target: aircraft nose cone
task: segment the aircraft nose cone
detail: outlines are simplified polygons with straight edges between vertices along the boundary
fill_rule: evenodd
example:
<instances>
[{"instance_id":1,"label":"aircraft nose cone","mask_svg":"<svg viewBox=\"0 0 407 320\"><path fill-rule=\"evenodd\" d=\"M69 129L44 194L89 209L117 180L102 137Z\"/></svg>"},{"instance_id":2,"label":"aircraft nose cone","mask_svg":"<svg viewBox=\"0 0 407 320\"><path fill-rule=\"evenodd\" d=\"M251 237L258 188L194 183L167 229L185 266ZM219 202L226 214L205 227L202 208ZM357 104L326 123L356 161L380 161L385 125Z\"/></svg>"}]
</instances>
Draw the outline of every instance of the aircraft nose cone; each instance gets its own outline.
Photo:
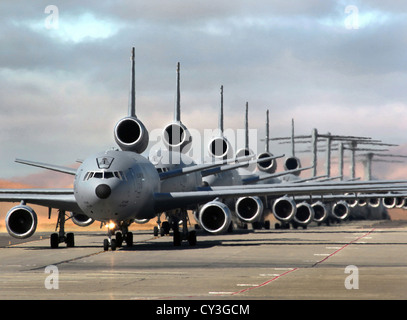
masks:
<instances>
[{"instance_id":1,"label":"aircraft nose cone","mask_svg":"<svg viewBox=\"0 0 407 320\"><path fill-rule=\"evenodd\" d=\"M106 199L110 196L111 192L111 188L107 185L105 184L101 184L96 187L95 192L98 198L102 199Z\"/></svg>"}]
</instances>

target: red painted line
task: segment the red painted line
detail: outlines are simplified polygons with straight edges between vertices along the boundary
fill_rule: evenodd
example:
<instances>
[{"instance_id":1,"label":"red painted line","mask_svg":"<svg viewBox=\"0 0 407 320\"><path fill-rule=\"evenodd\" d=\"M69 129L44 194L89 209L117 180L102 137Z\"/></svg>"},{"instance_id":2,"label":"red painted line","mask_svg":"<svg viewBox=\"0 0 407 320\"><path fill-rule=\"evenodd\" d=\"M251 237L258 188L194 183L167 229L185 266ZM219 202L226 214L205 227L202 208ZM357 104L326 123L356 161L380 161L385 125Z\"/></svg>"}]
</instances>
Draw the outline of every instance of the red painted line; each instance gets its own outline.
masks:
<instances>
[{"instance_id":1,"label":"red painted line","mask_svg":"<svg viewBox=\"0 0 407 320\"><path fill-rule=\"evenodd\" d=\"M313 264L312 267L313 267L325 261L334 255L342 250L348 246L361 239L367 236L372 233L375 229L373 229L371 230L365 234L351 241L340 248L328 256L321 260Z\"/></svg>"},{"instance_id":2,"label":"red painted line","mask_svg":"<svg viewBox=\"0 0 407 320\"><path fill-rule=\"evenodd\" d=\"M271 279L259 285L253 287L247 288L233 293L230 295L235 295L251 290L259 288L264 286L275 280L279 279L279 278L284 276L299 269L300 268L293 268L292 270L286 271L286 272Z\"/></svg>"},{"instance_id":3,"label":"red painted line","mask_svg":"<svg viewBox=\"0 0 407 320\"><path fill-rule=\"evenodd\" d=\"M235 295L240 294L244 292L262 287L292 272L299 270L301 268L294 268L269 280L259 285L244 289L241 290L233 293L230 295ZM365 234L351 241L340 248L328 256L312 265L312 267L314 267L319 264L325 261L348 246L372 233L375 229L371 230Z\"/></svg>"}]
</instances>

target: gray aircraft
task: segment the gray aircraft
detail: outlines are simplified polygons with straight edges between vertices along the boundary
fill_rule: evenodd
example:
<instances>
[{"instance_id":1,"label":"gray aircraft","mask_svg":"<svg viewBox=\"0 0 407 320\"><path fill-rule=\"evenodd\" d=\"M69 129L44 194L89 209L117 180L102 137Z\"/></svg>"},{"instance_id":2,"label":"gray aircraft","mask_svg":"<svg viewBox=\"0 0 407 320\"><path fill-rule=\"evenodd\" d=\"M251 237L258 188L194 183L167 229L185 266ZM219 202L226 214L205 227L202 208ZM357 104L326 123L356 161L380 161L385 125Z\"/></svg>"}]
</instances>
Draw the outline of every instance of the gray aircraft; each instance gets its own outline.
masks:
<instances>
[{"instance_id":1,"label":"gray aircraft","mask_svg":"<svg viewBox=\"0 0 407 320\"><path fill-rule=\"evenodd\" d=\"M245 186L213 187L196 188L192 191L161 191L161 181L171 176L202 169L193 167L159 173L153 162L141 155L148 145L148 133L142 122L135 116L134 81L132 81L131 92L131 100L128 116L120 120L114 130L115 139L121 150L112 149L98 153L86 158L77 169L22 160L18 162L74 175L74 186L69 189L0 189L0 202L21 202L7 213L5 222L9 234L18 238L28 238L35 232L37 224L37 214L28 204L35 204L48 207L51 215L52 209L58 209L57 225L60 231L51 235L51 247L55 248L64 241L68 247L74 246L74 233L65 233L66 212L71 212L71 218L85 225L91 221L99 221L109 227L108 237L103 244L105 250L116 249L119 242L125 241L129 247L133 245L133 234L128 229L131 223L156 217L158 213L178 209L185 209L220 198L255 196L277 196L288 195L292 196L305 195L342 194L346 192L361 192L365 193L399 191L407 187L404 181L389 181L364 184L339 183L333 186L314 184L301 185L297 184L251 186L249 189ZM220 223L217 210L213 210L208 223ZM174 243L178 244L181 240L179 232L174 232ZM134 58L132 64L132 80L134 77ZM120 231L115 238L112 238L115 231ZM192 238L190 244L195 244L197 240Z\"/></svg>"}]
</instances>

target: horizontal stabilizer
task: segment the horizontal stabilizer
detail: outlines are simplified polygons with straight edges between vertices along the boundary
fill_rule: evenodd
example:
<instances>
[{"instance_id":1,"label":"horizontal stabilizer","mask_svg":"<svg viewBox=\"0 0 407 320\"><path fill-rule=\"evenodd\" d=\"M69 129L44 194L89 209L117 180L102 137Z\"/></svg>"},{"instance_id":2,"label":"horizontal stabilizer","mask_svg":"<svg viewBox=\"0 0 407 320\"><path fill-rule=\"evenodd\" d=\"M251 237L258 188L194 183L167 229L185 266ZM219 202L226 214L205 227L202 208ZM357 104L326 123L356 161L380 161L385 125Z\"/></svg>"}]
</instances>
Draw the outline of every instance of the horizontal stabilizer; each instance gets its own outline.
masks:
<instances>
[{"instance_id":1,"label":"horizontal stabilizer","mask_svg":"<svg viewBox=\"0 0 407 320\"><path fill-rule=\"evenodd\" d=\"M30 161L29 160L15 159L15 162L23 164L41 168L54 171L72 175L76 175L77 169L66 167L55 165L38 162Z\"/></svg>"}]
</instances>

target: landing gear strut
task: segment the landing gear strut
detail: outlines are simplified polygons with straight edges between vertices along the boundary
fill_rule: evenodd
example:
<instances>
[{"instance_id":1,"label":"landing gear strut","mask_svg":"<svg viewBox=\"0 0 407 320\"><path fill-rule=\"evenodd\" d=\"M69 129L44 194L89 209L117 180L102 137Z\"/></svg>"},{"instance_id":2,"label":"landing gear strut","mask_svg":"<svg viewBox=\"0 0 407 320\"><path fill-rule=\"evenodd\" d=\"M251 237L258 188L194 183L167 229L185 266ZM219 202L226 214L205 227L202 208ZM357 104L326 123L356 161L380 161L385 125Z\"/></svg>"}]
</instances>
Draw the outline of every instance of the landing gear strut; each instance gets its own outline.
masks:
<instances>
[{"instance_id":1,"label":"landing gear strut","mask_svg":"<svg viewBox=\"0 0 407 320\"><path fill-rule=\"evenodd\" d=\"M59 244L60 243L65 242L68 248L69 247L74 247L74 234L72 233L67 233L65 234L65 211L61 210L58 210L58 216L56 228L56 232L57 231L59 227L59 231L60 232L51 234L50 241L51 248L58 248Z\"/></svg>"}]
</instances>

